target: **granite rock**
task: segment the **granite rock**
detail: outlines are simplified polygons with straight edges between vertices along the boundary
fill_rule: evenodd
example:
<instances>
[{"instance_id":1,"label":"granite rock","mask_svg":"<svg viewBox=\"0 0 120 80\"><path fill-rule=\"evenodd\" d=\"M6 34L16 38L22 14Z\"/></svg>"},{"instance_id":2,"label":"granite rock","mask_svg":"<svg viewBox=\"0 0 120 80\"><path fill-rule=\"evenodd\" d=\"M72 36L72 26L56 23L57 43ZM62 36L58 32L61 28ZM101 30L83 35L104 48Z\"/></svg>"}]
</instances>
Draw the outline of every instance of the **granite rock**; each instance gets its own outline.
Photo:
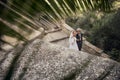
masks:
<instances>
[{"instance_id":1,"label":"granite rock","mask_svg":"<svg viewBox=\"0 0 120 80\"><path fill-rule=\"evenodd\" d=\"M20 55L16 60L13 67L12 66L11 74L9 77L5 77L5 79L10 80L120 80L120 64L114 61L107 58L104 58L93 55L83 52L72 50L69 49L65 47L60 46L50 43L45 42L40 40L41 39L37 39L30 43L25 46L20 54ZM5 75L8 76L9 74Z\"/></svg>"}]
</instances>

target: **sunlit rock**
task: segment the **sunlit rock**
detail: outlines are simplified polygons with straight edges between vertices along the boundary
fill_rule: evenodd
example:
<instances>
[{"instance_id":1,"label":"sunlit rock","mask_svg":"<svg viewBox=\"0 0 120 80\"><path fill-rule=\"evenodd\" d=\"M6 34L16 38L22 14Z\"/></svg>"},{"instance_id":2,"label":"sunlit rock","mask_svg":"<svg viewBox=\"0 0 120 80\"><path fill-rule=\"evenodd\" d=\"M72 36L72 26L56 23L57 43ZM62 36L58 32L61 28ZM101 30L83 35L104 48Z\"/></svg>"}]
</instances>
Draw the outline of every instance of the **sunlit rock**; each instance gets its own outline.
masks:
<instances>
[{"instance_id":1,"label":"sunlit rock","mask_svg":"<svg viewBox=\"0 0 120 80\"><path fill-rule=\"evenodd\" d=\"M9 68L9 70L11 70L5 77L5 79L16 80L74 80L102 80L119 80L120 78L120 64L107 58L98 57L93 55L88 54L84 52L77 51L71 50L67 48L45 42L38 39L34 41L25 46L21 53L18 53L20 56L15 59L14 63L12 68ZM8 68L7 66L6 69L8 69Z\"/></svg>"}]
</instances>

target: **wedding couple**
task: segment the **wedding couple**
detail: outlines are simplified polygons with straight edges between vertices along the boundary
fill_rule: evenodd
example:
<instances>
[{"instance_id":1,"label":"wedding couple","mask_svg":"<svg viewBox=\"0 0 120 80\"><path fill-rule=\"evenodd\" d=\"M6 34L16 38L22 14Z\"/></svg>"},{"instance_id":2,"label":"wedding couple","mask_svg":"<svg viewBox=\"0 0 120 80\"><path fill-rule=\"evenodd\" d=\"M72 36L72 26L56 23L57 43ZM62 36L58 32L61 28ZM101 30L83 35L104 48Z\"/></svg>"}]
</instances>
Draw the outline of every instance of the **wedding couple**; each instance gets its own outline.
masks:
<instances>
[{"instance_id":1,"label":"wedding couple","mask_svg":"<svg viewBox=\"0 0 120 80\"><path fill-rule=\"evenodd\" d=\"M81 29L79 28L77 28L76 31L72 31L69 38L69 48L72 49L73 49L81 51L82 45L82 38Z\"/></svg>"}]
</instances>

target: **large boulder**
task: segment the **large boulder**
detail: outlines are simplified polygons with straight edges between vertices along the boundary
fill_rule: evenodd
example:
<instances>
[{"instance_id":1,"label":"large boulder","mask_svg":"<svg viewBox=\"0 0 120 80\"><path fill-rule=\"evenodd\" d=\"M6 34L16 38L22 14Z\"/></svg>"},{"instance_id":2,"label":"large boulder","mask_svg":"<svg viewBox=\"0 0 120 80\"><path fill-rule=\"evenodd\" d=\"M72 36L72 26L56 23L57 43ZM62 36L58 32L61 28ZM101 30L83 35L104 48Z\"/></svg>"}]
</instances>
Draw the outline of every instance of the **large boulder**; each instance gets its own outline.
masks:
<instances>
[{"instance_id":1,"label":"large boulder","mask_svg":"<svg viewBox=\"0 0 120 80\"><path fill-rule=\"evenodd\" d=\"M120 64L114 61L107 58L98 57L87 53L73 50L50 43L46 43L46 42L39 40L41 39L37 39L35 40L24 47L24 48L20 54L20 56L16 59L15 60L13 65L8 72L5 78L3 79L10 80L120 80Z\"/></svg>"},{"instance_id":2,"label":"large boulder","mask_svg":"<svg viewBox=\"0 0 120 80\"><path fill-rule=\"evenodd\" d=\"M13 74L11 74L11 73L13 69L13 67L17 59L20 55L20 54L24 47L22 46L24 45L19 44L21 45L19 45L14 49L10 51L5 51L1 50L0 53L0 80L8 80L8 77ZM10 74L10 75L9 76L9 74Z\"/></svg>"}]
</instances>

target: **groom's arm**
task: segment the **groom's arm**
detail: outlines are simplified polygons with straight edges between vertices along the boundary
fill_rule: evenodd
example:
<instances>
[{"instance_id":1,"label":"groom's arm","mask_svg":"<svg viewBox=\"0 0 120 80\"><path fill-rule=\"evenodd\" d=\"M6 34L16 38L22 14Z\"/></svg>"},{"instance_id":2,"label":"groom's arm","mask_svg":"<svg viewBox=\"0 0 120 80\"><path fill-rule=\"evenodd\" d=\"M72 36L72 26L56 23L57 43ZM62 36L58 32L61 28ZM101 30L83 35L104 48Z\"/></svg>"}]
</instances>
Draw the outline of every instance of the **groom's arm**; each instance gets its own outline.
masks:
<instances>
[{"instance_id":1,"label":"groom's arm","mask_svg":"<svg viewBox=\"0 0 120 80\"><path fill-rule=\"evenodd\" d=\"M76 41L81 41L80 37L78 36L80 35L76 35Z\"/></svg>"}]
</instances>

